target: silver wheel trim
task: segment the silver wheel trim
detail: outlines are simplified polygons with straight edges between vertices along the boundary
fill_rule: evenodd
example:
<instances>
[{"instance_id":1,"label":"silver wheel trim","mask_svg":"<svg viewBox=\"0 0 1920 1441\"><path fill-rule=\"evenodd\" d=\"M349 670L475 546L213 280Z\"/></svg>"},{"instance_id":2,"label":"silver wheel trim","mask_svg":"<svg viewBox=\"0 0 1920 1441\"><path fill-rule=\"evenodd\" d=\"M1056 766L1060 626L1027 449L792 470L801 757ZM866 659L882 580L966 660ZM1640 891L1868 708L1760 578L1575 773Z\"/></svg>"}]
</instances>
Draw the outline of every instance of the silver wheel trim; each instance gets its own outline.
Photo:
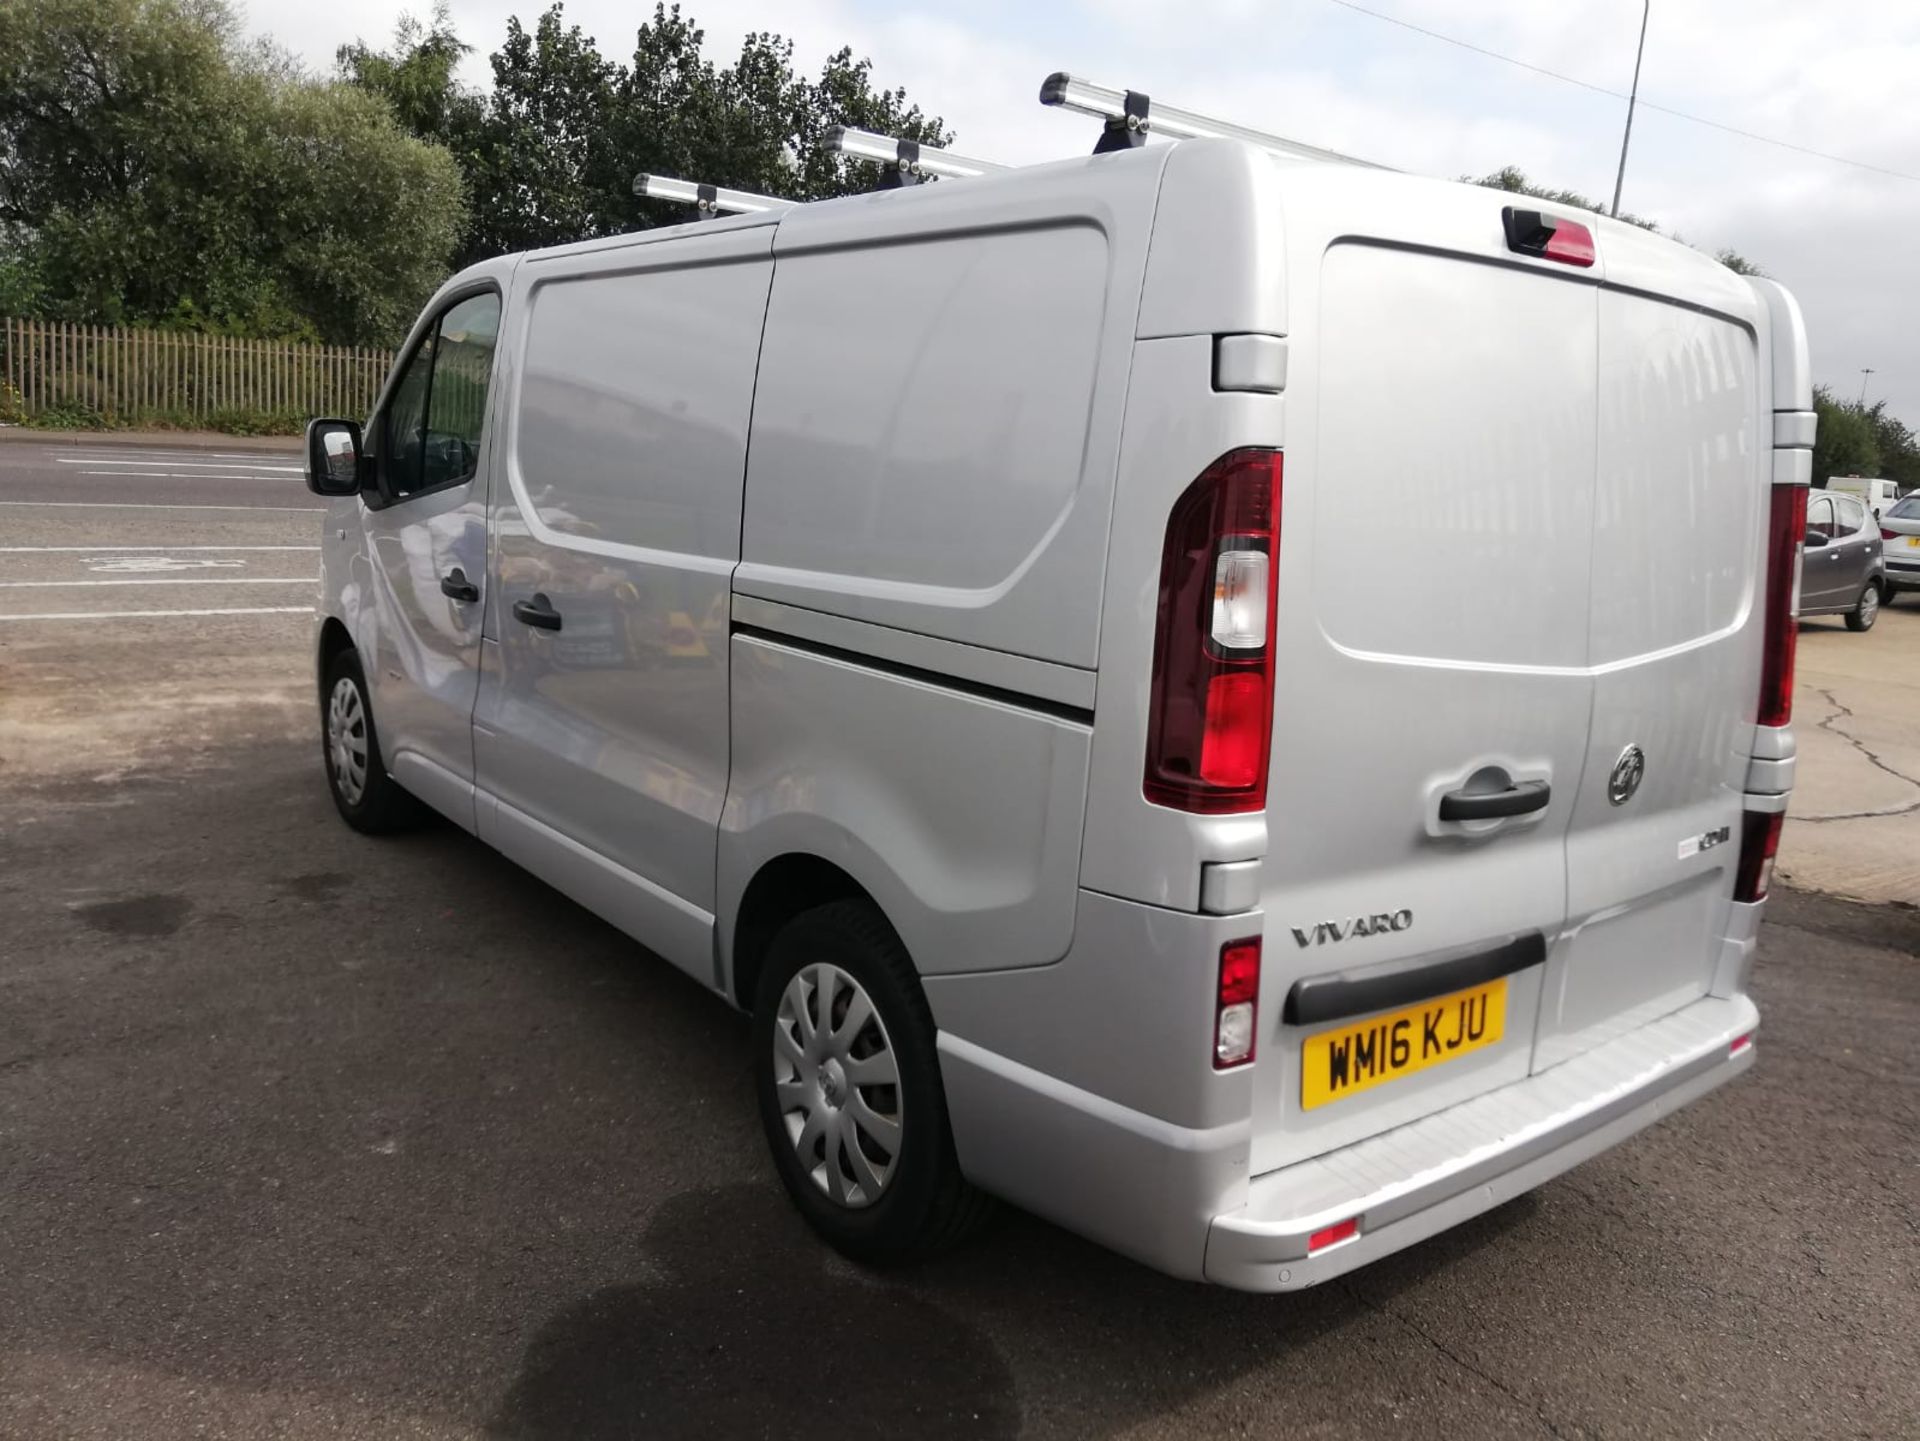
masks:
<instances>
[{"instance_id":1,"label":"silver wheel trim","mask_svg":"<svg viewBox=\"0 0 1920 1441\"><path fill-rule=\"evenodd\" d=\"M1868 622L1875 618L1880 605L1880 593L1877 585L1869 584L1859 601L1859 612L1862 622Z\"/></svg>"},{"instance_id":2,"label":"silver wheel trim","mask_svg":"<svg viewBox=\"0 0 1920 1441\"><path fill-rule=\"evenodd\" d=\"M343 799L350 805L358 804L366 789L369 745L366 711L358 686L348 677L342 677L336 682L329 699L327 715L327 744L333 781Z\"/></svg>"},{"instance_id":3,"label":"silver wheel trim","mask_svg":"<svg viewBox=\"0 0 1920 1441\"><path fill-rule=\"evenodd\" d=\"M897 1063L885 1026L866 991L850 974L828 962L802 965L782 992L773 1030L774 1089L784 1128L812 1182L835 1203L853 1210L869 1206L882 1195L897 1170L903 1120Z\"/></svg>"}]
</instances>

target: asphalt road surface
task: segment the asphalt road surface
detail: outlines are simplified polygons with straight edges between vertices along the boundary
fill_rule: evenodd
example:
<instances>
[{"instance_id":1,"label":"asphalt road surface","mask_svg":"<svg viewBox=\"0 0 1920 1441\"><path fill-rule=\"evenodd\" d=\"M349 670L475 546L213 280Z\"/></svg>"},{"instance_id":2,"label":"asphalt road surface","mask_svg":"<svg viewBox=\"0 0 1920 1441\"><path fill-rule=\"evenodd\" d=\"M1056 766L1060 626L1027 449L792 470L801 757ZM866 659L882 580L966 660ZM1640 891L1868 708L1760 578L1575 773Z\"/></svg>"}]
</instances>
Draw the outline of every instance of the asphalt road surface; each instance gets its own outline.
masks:
<instances>
[{"instance_id":1,"label":"asphalt road surface","mask_svg":"<svg viewBox=\"0 0 1920 1441\"><path fill-rule=\"evenodd\" d=\"M0 444L0 1436L418 1437L1913 1436L1920 1422L1920 913L1778 892L1762 944L1760 1063L1746 1079L1526 1198L1318 1292L1260 1299L1169 1281L1016 1212L955 1257L906 1274L870 1275L826 1253L792 1214L762 1153L743 1021L663 964L450 826L376 843L341 826L323 790L307 659L308 621L317 519L285 453L215 473L205 453L133 455Z\"/></svg>"}]
</instances>

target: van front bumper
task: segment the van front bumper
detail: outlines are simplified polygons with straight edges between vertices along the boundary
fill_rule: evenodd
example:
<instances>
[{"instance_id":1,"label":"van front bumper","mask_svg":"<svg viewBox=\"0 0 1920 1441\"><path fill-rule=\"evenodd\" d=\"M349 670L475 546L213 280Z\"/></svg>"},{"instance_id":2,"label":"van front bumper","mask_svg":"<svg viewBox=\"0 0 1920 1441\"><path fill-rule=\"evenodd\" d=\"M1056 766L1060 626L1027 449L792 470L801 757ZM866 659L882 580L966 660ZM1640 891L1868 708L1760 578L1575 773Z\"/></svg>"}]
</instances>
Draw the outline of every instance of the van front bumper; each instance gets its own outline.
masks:
<instances>
[{"instance_id":1,"label":"van front bumper","mask_svg":"<svg viewBox=\"0 0 1920 1441\"><path fill-rule=\"evenodd\" d=\"M1542 1184L1731 1079L1752 1064L1758 1012L1746 995L1705 998L1544 1072L1331 1153L1246 1180L1250 1133L1244 1123L1194 1131L1127 1109L942 1033L941 1062L964 1168L983 1187L1162 1270L1243 1290L1268 1292L1307 1288L1424 1239ZM1358 1223L1354 1237L1309 1254L1310 1237L1350 1218Z\"/></svg>"}]
</instances>

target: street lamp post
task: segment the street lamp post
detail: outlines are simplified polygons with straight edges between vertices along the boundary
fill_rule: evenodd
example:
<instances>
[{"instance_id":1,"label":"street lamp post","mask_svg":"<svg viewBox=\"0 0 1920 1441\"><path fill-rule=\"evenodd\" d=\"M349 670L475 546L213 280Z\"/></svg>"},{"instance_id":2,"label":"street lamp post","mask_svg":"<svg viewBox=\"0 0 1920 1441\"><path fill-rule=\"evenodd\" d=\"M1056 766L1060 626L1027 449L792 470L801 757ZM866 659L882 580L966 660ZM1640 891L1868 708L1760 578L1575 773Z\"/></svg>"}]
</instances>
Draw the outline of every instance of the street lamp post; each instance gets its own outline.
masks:
<instances>
[{"instance_id":1,"label":"street lamp post","mask_svg":"<svg viewBox=\"0 0 1920 1441\"><path fill-rule=\"evenodd\" d=\"M1864 400L1867 388L1868 378L1871 374L1876 373L1875 369L1870 367L1862 367L1861 371L1863 379L1858 406L1864 410Z\"/></svg>"},{"instance_id":2,"label":"street lamp post","mask_svg":"<svg viewBox=\"0 0 1920 1441\"><path fill-rule=\"evenodd\" d=\"M1643 0L1643 17L1636 54L1635 64L1615 189L1610 213L1611 217L1618 217L1633 116L1637 95L1637 90L1648 20L1650 16L1650 0Z\"/></svg>"}]
</instances>

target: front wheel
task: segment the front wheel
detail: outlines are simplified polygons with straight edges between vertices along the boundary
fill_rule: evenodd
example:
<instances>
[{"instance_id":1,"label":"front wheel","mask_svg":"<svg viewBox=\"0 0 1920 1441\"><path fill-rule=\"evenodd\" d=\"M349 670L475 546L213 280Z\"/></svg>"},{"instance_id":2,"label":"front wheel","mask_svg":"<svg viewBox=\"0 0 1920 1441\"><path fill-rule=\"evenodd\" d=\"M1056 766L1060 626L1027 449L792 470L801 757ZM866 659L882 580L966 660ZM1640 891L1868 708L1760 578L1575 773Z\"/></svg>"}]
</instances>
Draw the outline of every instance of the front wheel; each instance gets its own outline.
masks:
<instances>
[{"instance_id":1,"label":"front wheel","mask_svg":"<svg viewBox=\"0 0 1920 1441\"><path fill-rule=\"evenodd\" d=\"M1845 619L1849 629L1858 632L1868 631L1875 623L1881 604L1881 589L1879 581L1869 581L1854 608L1846 614Z\"/></svg>"},{"instance_id":2,"label":"front wheel","mask_svg":"<svg viewBox=\"0 0 1920 1441\"><path fill-rule=\"evenodd\" d=\"M824 1240L854 1259L877 1266L913 1261L947 1249L976 1227L989 1204L961 1175L949 1128L930 1012L905 948L879 911L863 902L842 900L796 916L774 939L760 978L753 1021L757 1089L763 1123L776 1168L795 1205Z\"/></svg>"},{"instance_id":3,"label":"front wheel","mask_svg":"<svg viewBox=\"0 0 1920 1441\"><path fill-rule=\"evenodd\" d=\"M419 817L419 805L387 774L374 722L365 675L355 651L349 648L330 657L323 674L321 699L323 755L331 796L342 818L353 828L367 834L384 834L407 827Z\"/></svg>"}]
</instances>

